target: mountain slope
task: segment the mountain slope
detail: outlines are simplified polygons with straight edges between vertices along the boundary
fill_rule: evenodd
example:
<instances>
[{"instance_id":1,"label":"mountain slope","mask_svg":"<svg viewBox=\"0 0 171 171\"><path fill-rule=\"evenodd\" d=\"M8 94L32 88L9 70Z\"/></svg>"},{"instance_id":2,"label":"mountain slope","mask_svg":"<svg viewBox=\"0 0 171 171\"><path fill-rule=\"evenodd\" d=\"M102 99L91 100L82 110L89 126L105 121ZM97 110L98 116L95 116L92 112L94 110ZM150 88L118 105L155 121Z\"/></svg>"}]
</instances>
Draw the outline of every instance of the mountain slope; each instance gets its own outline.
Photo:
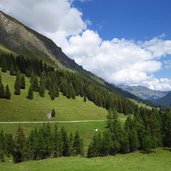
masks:
<instances>
[{"instance_id":1,"label":"mountain slope","mask_svg":"<svg viewBox=\"0 0 171 171\"><path fill-rule=\"evenodd\" d=\"M164 97L167 93L168 92L158 91L152 90L146 87L140 86L129 86L121 85L120 88L122 88L122 89L131 93L140 98L145 100L149 100L153 101L160 98Z\"/></svg>"},{"instance_id":2,"label":"mountain slope","mask_svg":"<svg viewBox=\"0 0 171 171\"><path fill-rule=\"evenodd\" d=\"M42 60L51 65L55 66L56 64L60 67L73 70L91 78L101 84L109 90L119 95L125 96L125 97L137 99L137 97L128 92L124 91L121 89L113 85L109 84L102 79L88 71L84 70L82 67L75 63L75 61L69 58L63 53L61 48L56 45L53 41L37 32L24 25L15 19L8 15L0 11L0 50L7 52L12 52L15 54L21 54L25 56L30 58L34 58Z\"/></svg>"},{"instance_id":3,"label":"mountain slope","mask_svg":"<svg viewBox=\"0 0 171 171\"><path fill-rule=\"evenodd\" d=\"M169 93L165 96L156 100L155 99L155 103L157 103L157 104L169 107L171 107L171 92L167 92Z\"/></svg>"},{"instance_id":4,"label":"mountain slope","mask_svg":"<svg viewBox=\"0 0 171 171\"><path fill-rule=\"evenodd\" d=\"M75 63L75 61L69 58L63 53L61 48L56 45L52 40L44 36L24 25L15 19L0 11L0 40L1 40L0 44L0 49L2 49L1 47L4 47L9 50L18 54L20 54L24 55L28 57L32 57L40 59L45 61L49 63L54 63L51 61L56 61L59 66L63 66L70 69L77 71L95 78L94 74L91 73L83 69L82 67Z\"/></svg>"}]
</instances>

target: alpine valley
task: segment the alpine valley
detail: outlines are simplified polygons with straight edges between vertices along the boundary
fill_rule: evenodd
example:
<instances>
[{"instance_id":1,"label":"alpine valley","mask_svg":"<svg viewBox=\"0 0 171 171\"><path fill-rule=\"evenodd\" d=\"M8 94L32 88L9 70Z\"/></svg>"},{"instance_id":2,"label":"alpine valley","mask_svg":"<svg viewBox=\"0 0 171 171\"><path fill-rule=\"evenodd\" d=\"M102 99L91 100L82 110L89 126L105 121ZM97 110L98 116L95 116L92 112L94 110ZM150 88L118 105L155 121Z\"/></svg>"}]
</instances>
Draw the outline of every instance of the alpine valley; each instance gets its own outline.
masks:
<instances>
[{"instance_id":1,"label":"alpine valley","mask_svg":"<svg viewBox=\"0 0 171 171\"><path fill-rule=\"evenodd\" d=\"M171 166L170 161L171 155L170 151L171 143L171 109L163 107L159 108L156 104L170 106L170 92L165 92L155 91L140 86L136 87L122 86L118 87L105 81L105 80L86 70L64 54L62 49L55 44L52 40L26 26L12 17L0 11L0 131L0 170L30 170L34 171L55 170L113 170L114 167L118 170L169 170ZM146 100L149 100L155 103L150 105Z\"/></svg>"}]
</instances>

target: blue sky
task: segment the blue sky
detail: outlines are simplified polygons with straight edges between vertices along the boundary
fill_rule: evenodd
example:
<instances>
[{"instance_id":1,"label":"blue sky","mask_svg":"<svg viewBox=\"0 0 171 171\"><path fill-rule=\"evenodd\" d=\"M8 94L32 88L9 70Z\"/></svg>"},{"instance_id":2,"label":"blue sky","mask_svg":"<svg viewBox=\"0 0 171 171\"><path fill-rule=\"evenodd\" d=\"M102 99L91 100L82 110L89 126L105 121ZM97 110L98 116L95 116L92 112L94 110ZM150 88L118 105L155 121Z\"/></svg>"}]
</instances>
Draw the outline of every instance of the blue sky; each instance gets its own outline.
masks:
<instances>
[{"instance_id":1,"label":"blue sky","mask_svg":"<svg viewBox=\"0 0 171 171\"><path fill-rule=\"evenodd\" d=\"M67 54L69 58L73 59L80 65L111 83L115 84L138 85L142 85L157 90L171 90L171 8L171 0L37 0L39 1L31 0L0 0L0 9L26 25L52 39Z\"/></svg>"},{"instance_id":2,"label":"blue sky","mask_svg":"<svg viewBox=\"0 0 171 171\"><path fill-rule=\"evenodd\" d=\"M90 20L93 24L89 27L94 30L97 30L103 39L111 39L114 37L130 39L139 40L149 39L157 36L163 33L166 33L167 38L171 38L171 21L170 23L171 15L171 0L92 0L84 2L85 3L75 0L73 5L81 10L83 14L83 18L86 20Z\"/></svg>"}]
</instances>

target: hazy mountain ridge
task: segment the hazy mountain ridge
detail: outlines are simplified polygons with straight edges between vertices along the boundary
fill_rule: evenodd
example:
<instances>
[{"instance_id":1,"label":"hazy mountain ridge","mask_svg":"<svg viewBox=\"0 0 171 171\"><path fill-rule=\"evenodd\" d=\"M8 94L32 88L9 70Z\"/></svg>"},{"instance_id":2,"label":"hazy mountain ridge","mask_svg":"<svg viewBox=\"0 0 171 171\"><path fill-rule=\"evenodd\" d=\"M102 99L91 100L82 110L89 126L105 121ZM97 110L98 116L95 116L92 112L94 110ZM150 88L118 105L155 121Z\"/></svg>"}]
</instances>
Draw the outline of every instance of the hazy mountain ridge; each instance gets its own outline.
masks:
<instances>
[{"instance_id":1,"label":"hazy mountain ridge","mask_svg":"<svg viewBox=\"0 0 171 171\"><path fill-rule=\"evenodd\" d=\"M120 85L119 87L126 91L127 91L142 99L146 100L155 101L157 99L163 98L163 97L167 95L168 92L162 91L160 91L152 90L146 87L142 86L132 86Z\"/></svg>"},{"instance_id":2,"label":"hazy mountain ridge","mask_svg":"<svg viewBox=\"0 0 171 171\"><path fill-rule=\"evenodd\" d=\"M169 92L166 94L167 95L161 98L156 100L155 103L157 103L157 104L169 107L171 107L171 92Z\"/></svg>"}]
</instances>

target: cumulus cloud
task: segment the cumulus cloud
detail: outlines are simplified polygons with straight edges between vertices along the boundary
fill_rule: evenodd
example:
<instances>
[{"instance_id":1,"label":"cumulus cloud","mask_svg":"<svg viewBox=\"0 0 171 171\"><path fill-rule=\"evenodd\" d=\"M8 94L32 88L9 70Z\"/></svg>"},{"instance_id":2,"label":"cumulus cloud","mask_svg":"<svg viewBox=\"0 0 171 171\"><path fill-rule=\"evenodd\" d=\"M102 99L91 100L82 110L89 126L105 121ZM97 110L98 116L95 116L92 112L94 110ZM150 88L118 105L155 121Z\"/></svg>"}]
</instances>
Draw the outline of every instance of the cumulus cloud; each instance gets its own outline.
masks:
<instances>
[{"instance_id":1,"label":"cumulus cloud","mask_svg":"<svg viewBox=\"0 0 171 171\"><path fill-rule=\"evenodd\" d=\"M161 90L171 90L171 81L166 78L157 79L152 75L156 72L161 71L163 64L160 59L167 55L171 54L171 40L164 40L160 38L155 38L151 40L143 42L137 42L129 40L115 38L110 41L105 41L101 39L99 35L95 32L91 30L85 30L82 34L69 38L66 44L63 45L63 49L67 55L74 59L78 64L82 65L85 69L89 70L110 82L116 84L139 85L143 85L148 87L152 89Z\"/></svg>"},{"instance_id":2,"label":"cumulus cloud","mask_svg":"<svg viewBox=\"0 0 171 171\"><path fill-rule=\"evenodd\" d=\"M111 40L103 40L98 33L87 28L90 22L83 21L82 16L83 14L76 8L72 6L73 0L31 0L27 1L21 0L0 0L0 9L6 12L30 27L44 34L55 41L63 50L67 55L88 70L94 73L108 81L115 84L140 85L146 86L152 89L161 90L171 90L171 80L164 78L158 79L154 77L154 73L159 71L170 62L163 61L164 57L171 54L171 40L164 40L164 35L157 37L147 41L135 41L115 38ZM79 0L83 2L88 0Z\"/></svg>"},{"instance_id":3,"label":"cumulus cloud","mask_svg":"<svg viewBox=\"0 0 171 171\"><path fill-rule=\"evenodd\" d=\"M77 34L81 32L85 29L86 29L86 24L82 19L82 13L77 9L71 6L71 3L67 0L26 0L28 1L20 0L1 0L1 4L0 8L4 11L16 18L28 26L39 31L43 33L54 33L59 31L63 31L64 32L68 35L72 35Z\"/></svg>"}]
</instances>

